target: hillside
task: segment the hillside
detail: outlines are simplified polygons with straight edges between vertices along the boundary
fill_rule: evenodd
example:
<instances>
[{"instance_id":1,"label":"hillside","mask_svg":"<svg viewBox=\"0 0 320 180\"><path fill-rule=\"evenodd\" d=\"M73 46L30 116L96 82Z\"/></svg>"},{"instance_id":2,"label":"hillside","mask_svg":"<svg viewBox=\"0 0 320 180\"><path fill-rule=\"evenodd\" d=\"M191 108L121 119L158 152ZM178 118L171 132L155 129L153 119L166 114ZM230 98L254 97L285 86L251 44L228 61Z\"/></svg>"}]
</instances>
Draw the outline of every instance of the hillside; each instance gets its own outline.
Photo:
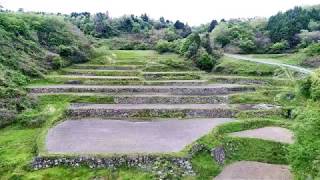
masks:
<instances>
[{"instance_id":1,"label":"hillside","mask_svg":"<svg viewBox=\"0 0 320 180\"><path fill-rule=\"evenodd\" d=\"M215 21L194 28L178 20L174 22L162 18L155 20L144 14L140 16L130 15L114 18L105 13L74 12L69 15L37 13L0 11L0 179L131 179L143 180L156 179L209 180L255 179L319 179L320 125L320 70L315 69L320 66L320 9L311 7L307 8L296 7L287 11L276 14L270 18L236 19Z\"/></svg>"},{"instance_id":2,"label":"hillside","mask_svg":"<svg viewBox=\"0 0 320 180\"><path fill-rule=\"evenodd\" d=\"M0 126L7 124L14 119L17 114L26 108L32 106L32 100L28 99L23 88L30 80L30 78L43 77L48 71L62 67L77 62L77 63L87 61L90 55L90 45L87 39L76 27L65 21L60 17L45 15L41 15L21 13L9 13L1 12L0 21L0 90L0 120Z\"/></svg>"}]
</instances>

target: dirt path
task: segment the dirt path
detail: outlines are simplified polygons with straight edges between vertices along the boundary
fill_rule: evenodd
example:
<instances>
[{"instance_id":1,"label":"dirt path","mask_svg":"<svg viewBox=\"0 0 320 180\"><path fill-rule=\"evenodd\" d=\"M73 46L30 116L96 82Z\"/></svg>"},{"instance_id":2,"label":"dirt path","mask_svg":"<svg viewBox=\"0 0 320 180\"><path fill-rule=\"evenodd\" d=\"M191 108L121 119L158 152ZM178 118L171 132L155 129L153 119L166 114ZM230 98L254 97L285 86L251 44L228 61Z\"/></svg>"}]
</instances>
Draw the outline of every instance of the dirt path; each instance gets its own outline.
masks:
<instances>
[{"instance_id":1,"label":"dirt path","mask_svg":"<svg viewBox=\"0 0 320 180\"><path fill-rule=\"evenodd\" d=\"M225 56L241 60L249 61L259 63L272 65L277 66L288 68L305 74L309 74L313 71L312 70L305 68L297 66L286 64L275 62L274 61L276 60L270 59L260 59L249 57L243 55L233 54L224 54Z\"/></svg>"}]
</instances>

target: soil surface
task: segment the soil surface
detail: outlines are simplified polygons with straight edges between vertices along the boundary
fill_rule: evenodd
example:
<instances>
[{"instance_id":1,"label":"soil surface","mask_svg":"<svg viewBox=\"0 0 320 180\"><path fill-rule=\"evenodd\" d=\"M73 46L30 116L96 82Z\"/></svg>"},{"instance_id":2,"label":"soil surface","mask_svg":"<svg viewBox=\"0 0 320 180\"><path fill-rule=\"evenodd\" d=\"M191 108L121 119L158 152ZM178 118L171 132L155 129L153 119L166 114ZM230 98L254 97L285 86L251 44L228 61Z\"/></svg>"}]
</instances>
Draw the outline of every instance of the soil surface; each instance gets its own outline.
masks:
<instances>
[{"instance_id":1,"label":"soil surface","mask_svg":"<svg viewBox=\"0 0 320 180\"><path fill-rule=\"evenodd\" d=\"M231 136L241 137L256 138L267 140L270 140L278 142L287 143L291 144L294 142L293 133L289 130L284 128L278 127L263 127L265 128L260 128L256 129L248 130L237 132L231 133Z\"/></svg>"},{"instance_id":2,"label":"soil surface","mask_svg":"<svg viewBox=\"0 0 320 180\"><path fill-rule=\"evenodd\" d=\"M218 176L213 179L216 180L291 180L294 178L293 177L289 170L288 166L284 165L276 165L264 163L248 161L240 161L227 166L224 169Z\"/></svg>"},{"instance_id":3,"label":"soil surface","mask_svg":"<svg viewBox=\"0 0 320 180\"><path fill-rule=\"evenodd\" d=\"M78 153L82 154L103 153L150 153L173 152L181 151L184 147L204 135L210 132L211 129L218 125L232 121L232 119L197 119L179 120L175 119L152 121L137 121L113 120L91 119L86 119L84 120L68 120L56 126L49 131L46 141L46 146L49 153Z\"/></svg>"}]
</instances>

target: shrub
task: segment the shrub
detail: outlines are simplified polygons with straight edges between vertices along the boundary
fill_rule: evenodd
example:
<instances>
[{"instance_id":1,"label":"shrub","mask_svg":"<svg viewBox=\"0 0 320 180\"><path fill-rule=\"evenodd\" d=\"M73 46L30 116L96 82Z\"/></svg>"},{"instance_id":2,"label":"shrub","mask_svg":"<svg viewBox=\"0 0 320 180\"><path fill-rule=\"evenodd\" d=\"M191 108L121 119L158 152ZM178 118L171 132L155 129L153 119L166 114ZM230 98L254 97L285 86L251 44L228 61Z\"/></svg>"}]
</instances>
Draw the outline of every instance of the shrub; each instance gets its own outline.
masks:
<instances>
[{"instance_id":1,"label":"shrub","mask_svg":"<svg viewBox=\"0 0 320 180\"><path fill-rule=\"evenodd\" d=\"M0 109L0 128L1 128L12 123L13 123L16 118L16 112L14 111L12 111L4 109Z\"/></svg>"},{"instance_id":2,"label":"shrub","mask_svg":"<svg viewBox=\"0 0 320 180\"><path fill-rule=\"evenodd\" d=\"M148 50L153 48L148 44L146 43L137 43L134 48L136 50Z\"/></svg>"},{"instance_id":3,"label":"shrub","mask_svg":"<svg viewBox=\"0 0 320 180\"><path fill-rule=\"evenodd\" d=\"M62 68L64 64L63 61L63 60L60 56L56 56L52 58L52 68L56 70Z\"/></svg>"},{"instance_id":4,"label":"shrub","mask_svg":"<svg viewBox=\"0 0 320 180\"><path fill-rule=\"evenodd\" d=\"M295 174L297 179L320 179L320 118L319 120L320 115L319 106L315 104L310 104L310 105L300 110L298 117L296 118L295 129L295 141L297 142L289 147L289 161L292 168Z\"/></svg>"},{"instance_id":5,"label":"shrub","mask_svg":"<svg viewBox=\"0 0 320 180\"><path fill-rule=\"evenodd\" d=\"M320 22L318 21L311 20L308 25L308 27L311 31L315 31L320 30Z\"/></svg>"},{"instance_id":6,"label":"shrub","mask_svg":"<svg viewBox=\"0 0 320 180\"><path fill-rule=\"evenodd\" d=\"M170 42L176 40L180 38L180 36L173 30L175 29L171 29L167 28L169 29L165 29L164 34L164 39Z\"/></svg>"},{"instance_id":7,"label":"shrub","mask_svg":"<svg viewBox=\"0 0 320 180\"><path fill-rule=\"evenodd\" d=\"M310 45L310 44L318 42L320 39L320 31L308 32L310 31L305 30L300 32L297 36L299 38L300 42L299 47L304 48Z\"/></svg>"},{"instance_id":8,"label":"shrub","mask_svg":"<svg viewBox=\"0 0 320 180\"><path fill-rule=\"evenodd\" d=\"M315 71L311 76L311 80L310 78L311 84L310 93L310 97L315 100L320 100L320 70Z\"/></svg>"},{"instance_id":9,"label":"shrub","mask_svg":"<svg viewBox=\"0 0 320 180\"><path fill-rule=\"evenodd\" d=\"M281 53L285 50L289 48L289 45L287 41L283 41L275 43L270 47L269 51L272 53Z\"/></svg>"},{"instance_id":10,"label":"shrub","mask_svg":"<svg viewBox=\"0 0 320 180\"><path fill-rule=\"evenodd\" d=\"M298 83L299 93L300 94L305 97L308 98L310 98L310 95L311 91L310 93L312 83L311 80L311 78L309 77L307 78L306 78L302 80Z\"/></svg>"},{"instance_id":11,"label":"shrub","mask_svg":"<svg viewBox=\"0 0 320 180\"><path fill-rule=\"evenodd\" d=\"M314 73L309 77L304 80L302 80L299 84L299 92L303 95L308 98L312 98L314 100L320 100L320 69L314 71Z\"/></svg>"},{"instance_id":12,"label":"shrub","mask_svg":"<svg viewBox=\"0 0 320 180\"><path fill-rule=\"evenodd\" d=\"M18 116L18 121L22 126L27 127L34 128L38 128L42 126L46 121L48 119L48 115L45 114L47 113L38 112L35 110L30 110L23 113Z\"/></svg>"},{"instance_id":13,"label":"shrub","mask_svg":"<svg viewBox=\"0 0 320 180\"><path fill-rule=\"evenodd\" d=\"M156 45L156 49L159 53L172 52L171 43L167 41L163 40L159 40Z\"/></svg>"},{"instance_id":14,"label":"shrub","mask_svg":"<svg viewBox=\"0 0 320 180\"><path fill-rule=\"evenodd\" d=\"M313 56L320 55L320 43L316 43L309 45L305 50L306 54L309 56Z\"/></svg>"},{"instance_id":15,"label":"shrub","mask_svg":"<svg viewBox=\"0 0 320 180\"><path fill-rule=\"evenodd\" d=\"M182 54L189 58L195 56L197 53L198 48L200 47L201 41L199 34L195 33L190 35L182 42L182 44L180 50L181 54Z\"/></svg>"},{"instance_id":16,"label":"shrub","mask_svg":"<svg viewBox=\"0 0 320 180\"><path fill-rule=\"evenodd\" d=\"M72 55L73 53L73 48L68 46L60 45L58 50L59 54L63 57L68 57Z\"/></svg>"},{"instance_id":17,"label":"shrub","mask_svg":"<svg viewBox=\"0 0 320 180\"><path fill-rule=\"evenodd\" d=\"M204 70L208 72L210 72L212 70L216 63L216 59L215 59L203 49L199 50L198 58L197 56L195 63L196 62L197 67L202 70Z\"/></svg>"},{"instance_id":18,"label":"shrub","mask_svg":"<svg viewBox=\"0 0 320 180\"><path fill-rule=\"evenodd\" d=\"M199 48L199 44L195 43L197 42L192 42L188 47L187 51L183 54L188 58L191 58L196 56L198 52Z\"/></svg>"},{"instance_id":19,"label":"shrub","mask_svg":"<svg viewBox=\"0 0 320 180\"><path fill-rule=\"evenodd\" d=\"M256 47L256 46L253 40L251 39L243 39L239 42L239 46L241 49L243 54L244 53L249 53L254 52L254 51Z\"/></svg>"},{"instance_id":20,"label":"shrub","mask_svg":"<svg viewBox=\"0 0 320 180\"><path fill-rule=\"evenodd\" d=\"M309 67L314 68L320 67L320 55L316 56L308 57L301 63L301 65Z\"/></svg>"}]
</instances>

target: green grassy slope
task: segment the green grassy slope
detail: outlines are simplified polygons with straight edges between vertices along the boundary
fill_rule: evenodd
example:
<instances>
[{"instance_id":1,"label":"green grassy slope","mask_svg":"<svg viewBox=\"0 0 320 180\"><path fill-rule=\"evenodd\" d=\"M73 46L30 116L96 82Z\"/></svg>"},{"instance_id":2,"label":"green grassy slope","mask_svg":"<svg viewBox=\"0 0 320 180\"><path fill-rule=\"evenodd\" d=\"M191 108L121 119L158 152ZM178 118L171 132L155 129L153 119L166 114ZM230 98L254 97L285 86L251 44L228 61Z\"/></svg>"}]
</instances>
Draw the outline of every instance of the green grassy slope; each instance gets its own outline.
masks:
<instances>
[{"instance_id":1,"label":"green grassy slope","mask_svg":"<svg viewBox=\"0 0 320 180\"><path fill-rule=\"evenodd\" d=\"M52 69L57 69L65 65L77 62L83 62L87 60L90 53L90 46L88 40L73 26L69 23L64 21L61 17L42 15L38 15L26 13L12 13L0 12L0 100L0 126L8 124L15 118L16 114L32 104L29 100L25 98L25 93L22 87L27 84L30 78L37 77L42 77L47 72Z\"/></svg>"}]
</instances>

